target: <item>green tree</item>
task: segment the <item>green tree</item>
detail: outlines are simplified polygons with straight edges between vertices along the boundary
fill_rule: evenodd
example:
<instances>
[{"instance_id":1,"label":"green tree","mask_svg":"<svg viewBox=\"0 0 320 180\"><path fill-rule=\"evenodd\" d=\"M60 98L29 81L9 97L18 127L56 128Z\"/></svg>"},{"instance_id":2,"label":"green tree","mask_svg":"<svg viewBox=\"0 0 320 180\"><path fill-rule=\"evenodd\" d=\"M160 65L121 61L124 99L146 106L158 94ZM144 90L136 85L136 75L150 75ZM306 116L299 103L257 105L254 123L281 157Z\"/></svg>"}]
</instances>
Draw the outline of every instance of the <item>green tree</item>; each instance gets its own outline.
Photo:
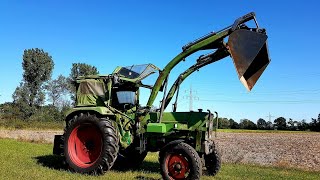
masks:
<instances>
[{"instance_id":1,"label":"green tree","mask_svg":"<svg viewBox=\"0 0 320 180\"><path fill-rule=\"evenodd\" d=\"M241 129L249 129L253 130L257 129L257 127L255 123L248 119L242 119L240 120L240 124L239 124Z\"/></svg>"},{"instance_id":2,"label":"green tree","mask_svg":"<svg viewBox=\"0 0 320 180\"><path fill-rule=\"evenodd\" d=\"M240 127L238 123L231 118L229 120L229 128L234 129L239 129Z\"/></svg>"},{"instance_id":3,"label":"green tree","mask_svg":"<svg viewBox=\"0 0 320 180\"><path fill-rule=\"evenodd\" d=\"M308 123L307 123L305 119L304 119L302 120L300 121L302 122L298 122L298 129L304 131L308 130L310 128Z\"/></svg>"},{"instance_id":4,"label":"green tree","mask_svg":"<svg viewBox=\"0 0 320 180\"><path fill-rule=\"evenodd\" d=\"M267 123L264 119L260 118L257 120L257 129L263 130L267 129Z\"/></svg>"},{"instance_id":5,"label":"green tree","mask_svg":"<svg viewBox=\"0 0 320 180\"><path fill-rule=\"evenodd\" d=\"M54 67L54 63L51 56L46 52L41 49L36 48L34 49L28 49L24 51L23 58L22 66L24 71L23 74L23 79L19 87L18 86L13 94L14 103L18 106L22 113L24 118L30 117L31 115L35 113L36 109L40 107L44 102L45 98L44 89L44 83L51 78L52 71Z\"/></svg>"},{"instance_id":6,"label":"green tree","mask_svg":"<svg viewBox=\"0 0 320 180\"><path fill-rule=\"evenodd\" d=\"M23 61L22 65L24 70L23 77L24 84L29 91L29 101L28 99L29 106L39 105L44 102L43 93L43 86L44 82L45 82L51 78L52 71L54 67L54 63L51 56L46 52L45 52L41 49L36 48L34 49L28 49L24 51L23 57Z\"/></svg>"},{"instance_id":7,"label":"green tree","mask_svg":"<svg viewBox=\"0 0 320 180\"><path fill-rule=\"evenodd\" d=\"M218 125L219 129L228 129L229 127L229 120L226 118L218 118L219 127Z\"/></svg>"},{"instance_id":8,"label":"green tree","mask_svg":"<svg viewBox=\"0 0 320 180\"><path fill-rule=\"evenodd\" d=\"M28 88L25 84L26 83L21 82L20 85L15 90L12 96L13 100L14 106L18 108L20 112L18 118L25 119L26 119L36 112L36 107L34 106L30 106L29 104L29 100L30 92ZM42 99L42 95L41 98L37 98L40 99Z\"/></svg>"},{"instance_id":9,"label":"green tree","mask_svg":"<svg viewBox=\"0 0 320 180\"><path fill-rule=\"evenodd\" d=\"M85 63L73 63L72 65L71 72L69 77L74 80L79 76L95 75L100 73L99 72L96 67Z\"/></svg>"},{"instance_id":10,"label":"green tree","mask_svg":"<svg viewBox=\"0 0 320 180\"><path fill-rule=\"evenodd\" d=\"M292 130L297 130L298 127L297 126L298 122L297 121L293 121L292 117L291 119L290 117L289 120L287 123L287 129Z\"/></svg>"},{"instance_id":11,"label":"green tree","mask_svg":"<svg viewBox=\"0 0 320 180\"><path fill-rule=\"evenodd\" d=\"M312 119L310 123L310 130L315 131L320 131L320 114L319 112L318 117L317 119L313 118Z\"/></svg>"},{"instance_id":12,"label":"green tree","mask_svg":"<svg viewBox=\"0 0 320 180\"><path fill-rule=\"evenodd\" d=\"M278 118L274 120L274 123L276 127L277 125L277 129L281 130L285 130L287 126L286 119L283 117L278 117Z\"/></svg>"},{"instance_id":13,"label":"green tree","mask_svg":"<svg viewBox=\"0 0 320 180\"><path fill-rule=\"evenodd\" d=\"M268 121L267 124L266 128L267 130L271 130L274 129L273 123L270 121Z\"/></svg>"},{"instance_id":14,"label":"green tree","mask_svg":"<svg viewBox=\"0 0 320 180\"><path fill-rule=\"evenodd\" d=\"M21 113L20 109L13 103L11 102L6 102L0 105L0 112L1 116L0 119L8 120L20 118L22 116Z\"/></svg>"},{"instance_id":15,"label":"green tree","mask_svg":"<svg viewBox=\"0 0 320 180\"><path fill-rule=\"evenodd\" d=\"M68 82L67 78L62 75L59 75L56 79L48 81L45 86L46 91L50 101L52 102L52 105L58 107L59 109L63 106L64 102L62 98L68 91Z\"/></svg>"},{"instance_id":16,"label":"green tree","mask_svg":"<svg viewBox=\"0 0 320 180\"><path fill-rule=\"evenodd\" d=\"M69 73L68 84L69 84L68 88L71 98L72 101L74 102L76 98L75 94L76 92L76 90L75 81L77 77L82 76L95 75L99 74L99 72L96 67L85 63L73 63L72 66L70 74Z\"/></svg>"}]
</instances>

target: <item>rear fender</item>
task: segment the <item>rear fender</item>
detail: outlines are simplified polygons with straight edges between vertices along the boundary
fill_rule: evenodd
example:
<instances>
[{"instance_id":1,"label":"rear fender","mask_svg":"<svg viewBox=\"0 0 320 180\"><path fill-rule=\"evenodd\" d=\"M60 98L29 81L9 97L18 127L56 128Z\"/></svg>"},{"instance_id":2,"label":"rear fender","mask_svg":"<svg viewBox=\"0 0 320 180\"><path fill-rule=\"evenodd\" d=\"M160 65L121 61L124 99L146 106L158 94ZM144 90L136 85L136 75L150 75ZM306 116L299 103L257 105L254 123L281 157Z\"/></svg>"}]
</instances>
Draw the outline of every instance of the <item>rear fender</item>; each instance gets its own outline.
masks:
<instances>
[{"instance_id":1,"label":"rear fender","mask_svg":"<svg viewBox=\"0 0 320 180\"><path fill-rule=\"evenodd\" d=\"M110 116L115 114L113 113L106 107L100 106L102 107L77 107L73 108L66 113L66 120L71 119L75 114L91 112L91 113L103 116Z\"/></svg>"}]
</instances>

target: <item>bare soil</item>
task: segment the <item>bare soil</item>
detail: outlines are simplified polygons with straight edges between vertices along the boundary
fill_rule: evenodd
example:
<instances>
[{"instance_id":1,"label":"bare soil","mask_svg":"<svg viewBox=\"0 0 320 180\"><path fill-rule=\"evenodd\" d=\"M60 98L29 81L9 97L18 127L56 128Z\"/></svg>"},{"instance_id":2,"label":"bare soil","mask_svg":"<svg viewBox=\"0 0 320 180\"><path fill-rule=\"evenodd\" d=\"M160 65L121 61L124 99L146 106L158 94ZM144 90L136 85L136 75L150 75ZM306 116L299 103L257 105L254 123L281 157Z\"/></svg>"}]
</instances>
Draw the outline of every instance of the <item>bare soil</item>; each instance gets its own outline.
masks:
<instances>
[{"instance_id":1,"label":"bare soil","mask_svg":"<svg viewBox=\"0 0 320 180\"><path fill-rule=\"evenodd\" d=\"M6 130L0 129L0 138L8 138L26 141L34 142L49 143L53 143L54 139L54 135L63 134L63 131L59 131L41 130Z\"/></svg>"},{"instance_id":2,"label":"bare soil","mask_svg":"<svg viewBox=\"0 0 320 180\"><path fill-rule=\"evenodd\" d=\"M254 164L275 166L296 168L301 169L315 171L320 171L320 133L218 133L216 141L224 162L239 163Z\"/></svg>"},{"instance_id":3,"label":"bare soil","mask_svg":"<svg viewBox=\"0 0 320 180\"><path fill-rule=\"evenodd\" d=\"M254 164L271 166L288 167L314 171L320 171L320 133L226 133L220 132L216 139L216 143L221 154L223 162L236 163ZM27 141L38 142L53 143L54 135L64 133L61 131L46 131L24 130L0 130L0 138L10 138Z\"/></svg>"}]
</instances>

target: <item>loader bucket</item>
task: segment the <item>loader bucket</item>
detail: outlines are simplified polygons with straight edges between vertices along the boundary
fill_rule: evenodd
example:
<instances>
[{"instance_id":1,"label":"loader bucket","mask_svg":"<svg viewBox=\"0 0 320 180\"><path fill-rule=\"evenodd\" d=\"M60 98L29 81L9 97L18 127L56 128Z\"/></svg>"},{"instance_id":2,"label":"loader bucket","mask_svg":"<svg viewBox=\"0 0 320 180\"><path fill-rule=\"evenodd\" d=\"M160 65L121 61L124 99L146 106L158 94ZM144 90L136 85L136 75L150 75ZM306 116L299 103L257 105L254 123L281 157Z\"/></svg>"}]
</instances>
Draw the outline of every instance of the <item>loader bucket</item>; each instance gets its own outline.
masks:
<instances>
[{"instance_id":1,"label":"loader bucket","mask_svg":"<svg viewBox=\"0 0 320 180\"><path fill-rule=\"evenodd\" d=\"M245 87L246 87L248 91L252 91L251 90L267 66L270 62L267 45L267 35L265 34L243 29L240 29L233 32L229 37L228 42L229 50L240 80Z\"/></svg>"}]
</instances>

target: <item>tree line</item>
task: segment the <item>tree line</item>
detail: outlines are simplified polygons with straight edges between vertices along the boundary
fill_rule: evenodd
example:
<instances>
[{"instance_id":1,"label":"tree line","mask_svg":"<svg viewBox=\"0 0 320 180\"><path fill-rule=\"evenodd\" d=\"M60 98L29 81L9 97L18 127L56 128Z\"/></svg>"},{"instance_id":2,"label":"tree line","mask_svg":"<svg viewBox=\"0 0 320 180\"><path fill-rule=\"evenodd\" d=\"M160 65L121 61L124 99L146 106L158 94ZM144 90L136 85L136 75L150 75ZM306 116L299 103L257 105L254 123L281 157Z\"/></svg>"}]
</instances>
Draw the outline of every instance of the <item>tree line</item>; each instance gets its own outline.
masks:
<instances>
[{"instance_id":1,"label":"tree line","mask_svg":"<svg viewBox=\"0 0 320 180\"><path fill-rule=\"evenodd\" d=\"M290 118L288 120L284 117L280 117L276 118L273 122L264 120L263 118L259 118L256 122L256 123L248 119L241 119L239 123L232 119L224 118L218 118L218 128L221 129L239 129L260 130L281 130L302 131L320 131L320 113L319 113L317 118L313 118L312 117L311 122L307 123L305 119L304 119L300 121L294 120Z\"/></svg>"},{"instance_id":2,"label":"tree line","mask_svg":"<svg viewBox=\"0 0 320 180\"><path fill-rule=\"evenodd\" d=\"M0 105L1 119L20 119L26 121L36 120L43 121L60 121L64 119L64 113L73 105L75 98L75 93L76 89L74 81L79 76L94 75L99 73L96 67L83 63L72 63L69 75L66 77L60 74L57 78L52 79L52 74L54 67L54 61L50 55L42 49L36 48L24 50L22 59L23 77L19 85L12 94L13 101L4 103Z\"/></svg>"}]
</instances>

